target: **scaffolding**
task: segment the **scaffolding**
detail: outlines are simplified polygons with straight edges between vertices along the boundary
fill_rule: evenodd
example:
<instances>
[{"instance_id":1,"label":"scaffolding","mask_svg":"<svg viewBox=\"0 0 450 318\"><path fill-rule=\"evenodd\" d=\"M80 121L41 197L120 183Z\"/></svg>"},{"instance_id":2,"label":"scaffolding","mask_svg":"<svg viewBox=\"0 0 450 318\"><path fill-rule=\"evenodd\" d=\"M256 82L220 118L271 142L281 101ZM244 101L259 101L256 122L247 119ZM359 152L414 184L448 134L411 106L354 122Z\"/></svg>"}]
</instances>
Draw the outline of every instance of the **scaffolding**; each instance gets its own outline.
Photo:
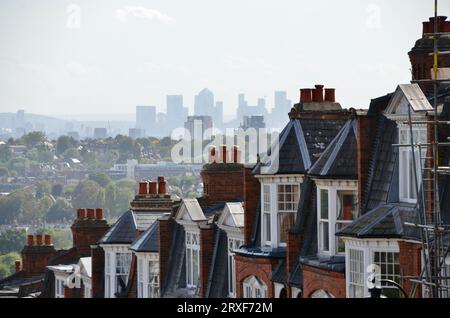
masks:
<instances>
[{"instance_id":1,"label":"scaffolding","mask_svg":"<svg viewBox=\"0 0 450 318\"><path fill-rule=\"evenodd\" d=\"M419 277L401 277L404 279L408 279L413 283L413 287L408 297L417 297L418 286L422 287L425 297L438 298L450 298L450 275L449 268L446 263L446 258L450 251L450 242L444 243L445 236L450 233L450 225L443 224L440 208L439 187L439 175L450 174L450 168L446 166L439 166L439 147L450 147L450 142L439 141L439 125L449 125L450 121L439 120L438 105L438 88L441 83L450 83L450 79L440 79L438 75L439 56L450 54L450 52L438 52L438 41L442 38L450 38L450 33L438 32L438 0L434 0L434 32L424 34L425 38L433 40L433 53L429 54L433 56L433 79L413 80L412 83L424 83L433 85L433 108L432 115L434 120L423 121L413 120L410 105L408 109L408 120L404 122L409 128L409 144L398 144L393 146L411 148L412 161L414 174L414 185L417 201L417 223L405 223L406 226L415 227L420 233L422 248L422 269ZM432 128L431 140L424 143L414 139L413 125L426 125L428 133L428 127Z\"/></svg>"}]
</instances>

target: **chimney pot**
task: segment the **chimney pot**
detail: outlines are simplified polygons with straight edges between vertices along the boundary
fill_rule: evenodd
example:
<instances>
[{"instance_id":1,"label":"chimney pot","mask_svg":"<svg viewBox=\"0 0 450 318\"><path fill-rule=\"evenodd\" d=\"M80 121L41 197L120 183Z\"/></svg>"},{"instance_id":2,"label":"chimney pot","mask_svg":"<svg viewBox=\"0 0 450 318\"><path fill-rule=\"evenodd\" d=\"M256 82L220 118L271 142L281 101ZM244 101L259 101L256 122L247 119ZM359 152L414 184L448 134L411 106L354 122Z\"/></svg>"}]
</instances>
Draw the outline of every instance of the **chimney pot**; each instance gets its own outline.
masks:
<instances>
[{"instance_id":1,"label":"chimney pot","mask_svg":"<svg viewBox=\"0 0 450 318\"><path fill-rule=\"evenodd\" d=\"M217 161L216 148L215 146L211 146L209 149L209 163L216 163Z\"/></svg>"},{"instance_id":2,"label":"chimney pot","mask_svg":"<svg viewBox=\"0 0 450 318\"><path fill-rule=\"evenodd\" d=\"M16 260L15 263L15 271L16 273L20 272L21 268L21 264L20 260Z\"/></svg>"},{"instance_id":3,"label":"chimney pot","mask_svg":"<svg viewBox=\"0 0 450 318\"><path fill-rule=\"evenodd\" d=\"M157 195L157 182L155 181L149 181L149 194L155 195L156 193Z\"/></svg>"},{"instance_id":4,"label":"chimney pot","mask_svg":"<svg viewBox=\"0 0 450 318\"><path fill-rule=\"evenodd\" d=\"M148 184L146 183L148 182L142 181L140 182L139 183L139 195L146 195L148 191L147 188Z\"/></svg>"},{"instance_id":5,"label":"chimney pot","mask_svg":"<svg viewBox=\"0 0 450 318\"><path fill-rule=\"evenodd\" d=\"M102 208L96 208L95 213L95 218L98 220L103 220L104 218L104 212Z\"/></svg>"},{"instance_id":6,"label":"chimney pot","mask_svg":"<svg viewBox=\"0 0 450 318\"><path fill-rule=\"evenodd\" d=\"M47 233L44 237L44 242L46 246L48 246L52 245L52 236L48 234Z\"/></svg>"},{"instance_id":7,"label":"chimney pot","mask_svg":"<svg viewBox=\"0 0 450 318\"><path fill-rule=\"evenodd\" d=\"M95 210L91 208L88 208L87 211L87 218L90 219L94 219L95 217Z\"/></svg>"},{"instance_id":8,"label":"chimney pot","mask_svg":"<svg viewBox=\"0 0 450 318\"><path fill-rule=\"evenodd\" d=\"M158 193L159 195L163 195L166 194L166 181L163 180L163 181L158 182Z\"/></svg>"},{"instance_id":9,"label":"chimney pot","mask_svg":"<svg viewBox=\"0 0 450 318\"><path fill-rule=\"evenodd\" d=\"M326 88L325 91L325 101L330 102L335 102L335 89L333 88Z\"/></svg>"},{"instance_id":10,"label":"chimney pot","mask_svg":"<svg viewBox=\"0 0 450 318\"><path fill-rule=\"evenodd\" d=\"M43 236L42 234L38 234L37 236L36 234L36 245L41 246L43 245Z\"/></svg>"},{"instance_id":11,"label":"chimney pot","mask_svg":"<svg viewBox=\"0 0 450 318\"><path fill-rule=\"evenodd\" d=\"M323 102L323 98L324 98L323 94L323 90L324 86L322 85L315 85L315 89L313 91L313 102L317 102L319 103Z\"/></svg>"},{"instance_id":12,"label":"chimney pot","mask_svg":"<svg viewBox=\"0 0 450 318\"><path fill-rule=\"evenodd\" d=\"M238 146L234 145L233 148L233 163L240 163L241 159L241 153Z\"/></svg>"},{"instance_id":13,"label":"chimney pot","mask_svg":"<svg viewBox=\"0 0 450 318\"><path fill-rule=\"evenodd\" d=\"M222 163L227 163L228 159L227 161L228 154L227 151L227 147L226 145L222 145L221 148L222 152L221 150L221 157Z\"/></svg>"},{"instance_id":14,"label":"chimney pot","mask_svg":"<svg viewBox=\"0 0 450 318\"><path fill-rule=\"evenodd\" d=\"M310 103L312 100L312 89L306 88L302 89L300 89L300 102L303 103Z\"/></svg>"},{"instance_id":15,"label":"chimney pot","mask_svg":"<svg viewBox=\"0 0 450 318\"><path fill-rule=\"evenodd\" d=\"M79 208L78 210L77 208L77 218L80 219L84 219L86 216L85 209L83 209Z\"/></svg>"},{"instance_id":16,"label":"chimney pot","mask_svg":"<svg viewBox=\"0 0 450 318\"><path fill-rule=\"evenodd\" d=\"M27 245L30 246L31 246L35 245L35 240L33 235L28 235L27 238Z\"/></svg>"}]
</instances>

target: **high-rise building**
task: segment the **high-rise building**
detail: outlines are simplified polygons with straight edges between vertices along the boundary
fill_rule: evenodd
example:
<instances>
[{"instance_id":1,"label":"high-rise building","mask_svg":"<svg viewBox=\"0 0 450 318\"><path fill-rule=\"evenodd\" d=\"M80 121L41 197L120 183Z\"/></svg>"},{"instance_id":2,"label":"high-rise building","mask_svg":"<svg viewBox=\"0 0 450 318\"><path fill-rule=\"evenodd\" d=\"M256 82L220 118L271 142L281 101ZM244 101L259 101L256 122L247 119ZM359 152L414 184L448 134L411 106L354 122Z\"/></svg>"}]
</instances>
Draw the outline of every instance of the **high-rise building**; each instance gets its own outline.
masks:
<instances>
[{"instance_id":1,"label":"high-rise building","mask_svg":"<svg viewBox=\"0 0 450 318\"><path fill-rule=\"evenodd\" d=\"M171 131L177 128L183 127L183 125L188 115L188 111L187 107L184 107L183 102L183 95L167 95L166 98L167 118L171 118L167 123L167 129Z\"/></svg>"},{"instance_id":2,"label":"high-rise building","mask_svg":"<svg viewBox=\"0 0 450 318\"><path fill-rule=\"evenodd\" d=\"M284 91L275 91L274 96L274 104L270 116L266 119L271 127L276 128L284 126L286 123L287 114L288 114L292 106L291 100L287 99L287 93Z\"/></svg>"},{"instance_id":3,"label":"high-rise building","mask_svg":"<svg viewBox=\"0 0 450 318\"><path fill-rule=\"evenodd\" d=\"M266 103L265 98L258 98L256 106L250 106L246 100L245 95L241 93L241 94L238 95L237 122L243 122L244 115L245 116L250 116L259 115L266 116L267 114Z\"/></svg>"},{"instance_id":4,"label":"high-rise building","mask_svg":"<svg viewBox=\"0 0 450 318\"><path fill-rule=\"evenodd\" d=\"M209 129L212 129L213 125L212 117L210 116L188 116L187 120L184 125L185 129L189 132L189 137L194 140L202 140L204 135L205 131Z\"/></svg>"},{"instance_id":5,"label":"high-rise building","mask_svg":"<svg viewBox=\"0 0 450 318\"><path fill-rule=\"evenodd\" d=\"M133 139L136 139L145 137L145 135L144 130L137 128L129 128L129 137Z\"/></svg>"},{"instance_id":6,"label":"high-rise building","mask_svg":"<svg viewBox=\"0 0 450 318\"><path fill-rule=\"evenodd\" d=\"M211 116L213 112L214 108L214 95L209 89L205 88L199 94L195 96L194 111L194 115L196 116L207 115Z\"/></svg>"},{"instance_id":7,"label":"high-rise building","mask_svg":"<svg viewBox=\"0 0 450 318\"><path fill-rule=\"evenodd\" d=\"M156 106L136 106L136 128L141 129L143 130L146 136L151 136L155 134L157 130L156 129Z\"/></svg>"},{"instance_id":8,"label":"high-rise building","mask_svg":"<svg viewBox=\"0 0 450 318\"><path fill-rule=\"evenodd\" d=\"M94 128L94 139L103 139L108 137L107 130L106 128Z\"/></svg>"},{"instance_id":9,"label":"high-rise building","mask_svg":"<svg viewBox=\"0 0 450 318\"><path fill-rule=\"evenodd\" d=\"M213 118L214 126L220 129L224 128L223 127L223 102L221 101L217 101L215 105Z\"/></svg>"}]
</instances>

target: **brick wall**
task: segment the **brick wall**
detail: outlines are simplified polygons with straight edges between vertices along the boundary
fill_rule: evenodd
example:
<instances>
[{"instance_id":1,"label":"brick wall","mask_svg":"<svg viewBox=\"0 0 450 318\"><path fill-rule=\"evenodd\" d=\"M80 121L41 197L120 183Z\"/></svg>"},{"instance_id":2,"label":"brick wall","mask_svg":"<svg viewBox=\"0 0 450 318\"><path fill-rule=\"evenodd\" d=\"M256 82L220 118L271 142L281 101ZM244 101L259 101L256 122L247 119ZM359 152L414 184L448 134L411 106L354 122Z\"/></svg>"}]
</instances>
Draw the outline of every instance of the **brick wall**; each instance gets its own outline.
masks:
<instances>
[{"instance_id":1,"label":"brick wall","mask_svg":"<svg viewBox=\"0 0 450 318\"><path fill-rule=\"evenodd\" d=\"M165 281L167 269L168 261L170 254L173 237L173 234L175 223L174 219L170 217L163 217L158 220L159 224L159 257L160 279L160 289L165 285Z\"/></svg>"},{"instance_id":2,"label":"brick wall","mask_svg":"<svg viewBox=\"0 0 450 318\"><path fill-rule=\"evenodd\" d=\"M200 297L205 297L209 274L210 270L214 247L215 228L212 226L202 226L200 229L200 276L199 274L200 280L200 286L199 293Z\"/></svg>"},{"instance_id":3,"label":"brick wall","mask_svg":"<svg viewBox=\"0 0 450 318\"><path fill-rule=\"evenodd\" d=\"M56 255L56 251L53 245L49 246L30 246L26 245L23 249L21 253L22 257L22 261L23 265L22 270L26 272L27 276L32 276L32 275L45 272L46 268L51 258Z\"/></svg>"},{"instance_id":4,"label":"brick wall","mask_svg":"<svg viewBox=\"0 0 450 318\"><path fill-rule=\"evenodd\" d=\"M369 166L373 141L374 132L376 128L376 116L358 116L357 135L357 150L358 172L358 202L360 202L360 213L362 212L363 206L367 195L365 192L365 188L367 184Z\"/></svg>"},{"instance_id":5,"label":"brick wall","mask_svg":"<svg viewBox=\"0 0 450 318\"><path fill-rule=\"evenodd\" d=\"M245 166L244 171L244 212L245 210L244 219L244 239L246 244L250 244L251 242L253 225L257 211L260 195L260 183L258 179L251 173L252 167Z\"/></svg>"},{"instance_id":6,"label":"brick wall","mask_svg":"<svg viewBox=\"0 0 450 318\"><path fill-rule=\"evenodd\" d=\"M277 259L259 258L254 258L237 255L235 256L236 276L236 298L243 298L243 283L245 279L251 276L256 276L260 280L266 284L267 288L267 298L274 298L274 291L273 284L271 281L271 275L277 263Z\"/></svg>"},{"instance_id":7,"label":"brick wall","mask_svg":"<svg viewBox=\"0 0 450 318\"><path fill-rule=\"evenodd\" d=\"M241 199L242 200L244 196L243 191L244 182L243 173L243 165L232 163L227 164L219 163L213 163L211 164L205 165L201 173L202 180L204 185L205 192L204 194L208 201L217 203L220 202L233 201Z\"/></svg>"},{"instance_id":8,"label":"brick wall","mask_svg":"<svg viewBox=\"0 0 450 318\"><path fill-rule=\"evenodd\" d=\"M92 298L104 298L104 277L105 255L104 251L101 247L97 246L93 246L91 250L92 264Z\"/></svg>"},{"instance_id":9,"label":"brick wall","mask_svg":"<svg viewBox=\"0 0 450 318\"><path fill-rule=\"evenodd\" d=\"M314 292L321 289L326 291L332 294L337 298L346 298L346 291L345 274L309 266L304 265L302 266L303 280L303 294L305 298L309 298Z\"/></svg>"},{"instance_id":10,"label":"brick wall","mask_svg":"<svg viewBox=\"0 0 450 318\"><path fill-rule=\"evenodd\" d=\"M291 233L290 231L288 235L287 246L287 251L286 264L287 272L290 273L293 269L298 259L303 241L303 239L302 235L295 233Z\"/></svg>"},{"instance_id":11,"label":"brick wall","mask_svg":"<svg viewBox=\"0 0 450 318\"><path fill-rule=\"evenodd\" d=\"M102 221L98 220L76 220L71 227L73 239L73 245L77 250L80 255L90 255L90 246L97 243L100 239L107 231L109 227L105 219Z\"/></svg>"},{"instance_id":12,"label":"brick wall","mask_svg":"<svg viewBox=\"0 0 450 318\"><path fill-rule=\"evenodd\" d=\"M401 241L399 243L400 268L402 276L419 276L421 272L421 244L409 242ZM402 282L402 286L409 295L413 287L413 283L408 279L404 278ZM421 298L422 294L420 284L415 294L415 298Z\"/></svg>"}]
</instances>

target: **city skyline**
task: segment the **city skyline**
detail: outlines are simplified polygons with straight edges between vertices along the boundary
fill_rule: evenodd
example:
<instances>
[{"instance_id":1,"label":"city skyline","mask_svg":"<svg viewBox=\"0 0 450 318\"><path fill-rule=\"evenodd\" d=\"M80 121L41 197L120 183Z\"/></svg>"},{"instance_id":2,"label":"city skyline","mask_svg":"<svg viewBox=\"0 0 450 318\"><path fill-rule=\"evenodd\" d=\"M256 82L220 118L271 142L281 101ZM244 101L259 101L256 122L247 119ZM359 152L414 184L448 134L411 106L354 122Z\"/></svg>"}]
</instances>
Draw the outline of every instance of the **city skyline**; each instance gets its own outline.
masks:
<instances>
[{"instance_id":1,"label":"city skyline","mask_svg":"<svg viewBox=\"0 0 450 318\"><path fill-rule=\"evenodd\" d=\"M164 108L165 94L181 94L187 97L184 103L193 111L195 94L205 86L215 92L216 99L224 102L224 114L233 113L236 93L245 92L250 104L255 104L258 97L270 98L272 91L282 88L288 92L288 99L297 100L298 90L314 82L338 89L337 99L345 107L366 108L372 98L394 90L396 83L407 83L411 77L406 54L421 28L414 21L427 19L433 5L423 1L409 1L410 10L402 10L403 3L383 0L364 1L348 0L345 11L340 10L341 4L334 1L286 1L281 4L268 1L257 1L214 3L198 0L192 2L136 1L132 4L122 0L109 1L100 8L90 1L41 1L37 4L19 1L2 1L0 13L0 36L5 48L0 54L0 84L4 89L0 97L0 104L4 112L23 109L27 112L58 115L94 113L131 113L136 105L156 105L159 112ZM311 24L317 27L316 33L324 34L326 40L317 41L317 37L307 30ZM450 8L450 3L443 3L439 6L444 12ZM358 85L357 78L366 78L365 85ZM257 3L258 15L251 14Z\"/></svg>"}]
</instances>

